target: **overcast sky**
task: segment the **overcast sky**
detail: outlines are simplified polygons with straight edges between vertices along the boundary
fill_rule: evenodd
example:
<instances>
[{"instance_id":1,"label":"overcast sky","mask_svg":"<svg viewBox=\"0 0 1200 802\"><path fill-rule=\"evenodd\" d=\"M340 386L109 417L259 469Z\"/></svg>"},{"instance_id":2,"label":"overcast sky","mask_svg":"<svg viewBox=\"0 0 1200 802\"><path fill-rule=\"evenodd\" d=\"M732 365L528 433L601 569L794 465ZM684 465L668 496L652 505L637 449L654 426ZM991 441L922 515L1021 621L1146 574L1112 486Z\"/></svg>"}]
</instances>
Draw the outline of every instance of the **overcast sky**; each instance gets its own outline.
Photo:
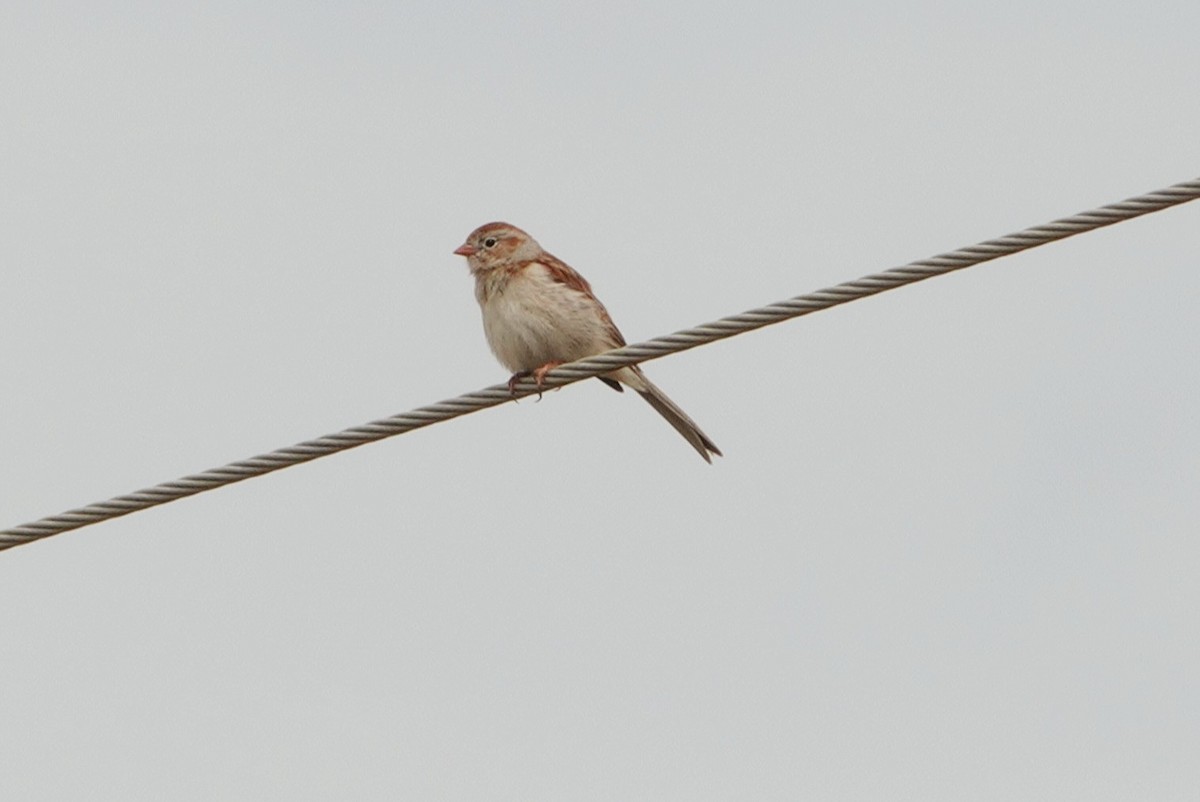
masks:
<instances>
[{"instance_id":1,"label":"overcast sky","mask_svg":"<svg viewBox=\"0 0 1200 802\"><path fill-rule=\"evenodd\" d=\"M1200 323L1200 204L1192 204L649 364L648 374L703 427L727 455L709 467L646 405L592 381L0 554L0 789L6 799L880 800L1193 799L1200 782ZM504 3L205 4L9 3L0 6L0 528L35 519L500 382L508 376L488 352L464 259L450 253L477 224L508 219L587 276L630 342L645 339L1200 176L1200 4L1088 2L538 3Z\"/></svg>"}]
</instances>

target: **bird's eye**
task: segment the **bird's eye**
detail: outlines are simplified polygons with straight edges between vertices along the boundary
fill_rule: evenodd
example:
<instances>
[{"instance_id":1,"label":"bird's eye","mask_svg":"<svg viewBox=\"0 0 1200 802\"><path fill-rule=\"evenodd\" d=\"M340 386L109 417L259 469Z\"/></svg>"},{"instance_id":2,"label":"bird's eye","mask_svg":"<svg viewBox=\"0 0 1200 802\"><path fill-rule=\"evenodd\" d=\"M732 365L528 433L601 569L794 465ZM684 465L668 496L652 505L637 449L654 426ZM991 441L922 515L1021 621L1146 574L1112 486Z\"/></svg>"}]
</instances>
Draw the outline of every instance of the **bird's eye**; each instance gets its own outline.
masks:
<instances>
[{"instance_id":1,"label":"bird's eye","mask_svg":"<svg viewBox=\"0 0 1200 802\"><path fill-rule=\"evenodd\" d=\"M494 247L497 243L496 238L492 237L488 237L483 241L483 245L488 248Z\"/></svg>"}]
</instances>

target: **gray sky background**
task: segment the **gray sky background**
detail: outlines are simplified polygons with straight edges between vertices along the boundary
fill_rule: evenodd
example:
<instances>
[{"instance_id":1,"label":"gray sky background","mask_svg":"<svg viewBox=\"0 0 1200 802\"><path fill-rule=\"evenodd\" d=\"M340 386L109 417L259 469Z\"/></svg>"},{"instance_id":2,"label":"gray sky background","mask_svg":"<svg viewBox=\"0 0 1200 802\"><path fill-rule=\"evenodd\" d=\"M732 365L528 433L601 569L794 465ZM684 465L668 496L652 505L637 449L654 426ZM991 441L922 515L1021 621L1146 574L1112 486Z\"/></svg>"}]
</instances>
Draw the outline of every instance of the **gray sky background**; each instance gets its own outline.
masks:
<instances>
[{"instance_id":1,"label":"gray sky background","mask_svg":"<svg viewBox=\"0 0 1200 802\"><path fill-rule=\"evenodd\" d=\"M1200 782L1200 492L1199 206L1194 204L650 364L648 373L703 426L728 456L709 468L645 405L591 382L0 554L0 783L6 799L449 799L453 800L1192 799ZM0 10L0 377L0 524L13 525L493 384L507 377L487 350L465 264L450 253L477 224L500 218L520 225L589 278L630 341L645 339L1200 175L1200 4L1106 3L526 3L507 3L207 4L203 10L147 4L5 4Z\"/></svg>"}]
</instances>

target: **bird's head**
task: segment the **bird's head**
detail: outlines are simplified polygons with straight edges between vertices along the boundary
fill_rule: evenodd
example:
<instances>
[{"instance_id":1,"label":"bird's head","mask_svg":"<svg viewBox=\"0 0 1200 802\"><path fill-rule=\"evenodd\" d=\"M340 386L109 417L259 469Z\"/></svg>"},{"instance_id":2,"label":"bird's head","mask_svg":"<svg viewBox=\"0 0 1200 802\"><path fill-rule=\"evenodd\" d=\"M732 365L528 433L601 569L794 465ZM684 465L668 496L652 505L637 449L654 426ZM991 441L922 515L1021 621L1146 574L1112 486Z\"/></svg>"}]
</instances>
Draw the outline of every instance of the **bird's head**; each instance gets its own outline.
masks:
<instances>
[{"instance_id":1,"label":"bird's head","mask_svg":"<svg viewBox=\"0 0 1200 802\"><path fill-rule=\"evenodd\" d=\"M466 257L472 272L486 271L537 258L541 251L540 246L527 233L512 225L501 222L486 223L474 230L453 253Z\"/></svg>"}]
</instances>

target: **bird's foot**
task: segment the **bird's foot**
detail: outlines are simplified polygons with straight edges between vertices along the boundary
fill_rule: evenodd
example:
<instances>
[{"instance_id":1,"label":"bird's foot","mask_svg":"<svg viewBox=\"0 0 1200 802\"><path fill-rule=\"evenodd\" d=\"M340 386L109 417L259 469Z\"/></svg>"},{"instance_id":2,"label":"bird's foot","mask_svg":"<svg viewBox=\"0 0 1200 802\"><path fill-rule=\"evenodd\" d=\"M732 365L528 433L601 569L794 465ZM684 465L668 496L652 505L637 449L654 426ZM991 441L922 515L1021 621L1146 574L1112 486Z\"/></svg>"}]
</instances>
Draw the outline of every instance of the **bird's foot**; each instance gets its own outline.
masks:
<instances>
[{"instance_id":1,"label":"bird's foot","mask_svg":"<svg viewBox=\"0 0 1200 802\"><path fill-rule=\"evenodd\" d=\"M541 400L545 387L544 383L546 374L553 369L563 364L561 361L553 361L544 364L533 370L525 370L514 373L508 381L507 386L510 393L515 399L517 383L524 378L531 377L535 380L538 392L538 400Z\"/></svg>"},{"instance_id":2,"label":"bird's foot","mask_svg":"<svg viewBox=\"0 0 1200 802\"><path fill-rule=\"evenodd\" d=\"M544 380L547 373L553 369L560 366L565 363L559 361L554 361L544 364L531 372L538 388L538 400L541 401L544 388Z\"/></svg>"},{"instance_id":3,"label":"bird's foot","mask_svg":"<svg viewBox=\"0 0 1200 802\"><path fill-rule=\"evenodd\" d=\"M507 386L511 396L516 400L516 384L522 379L533 375L533 371L527 370L514 373L507 382Z\"/></svg>"}]
</instances>

